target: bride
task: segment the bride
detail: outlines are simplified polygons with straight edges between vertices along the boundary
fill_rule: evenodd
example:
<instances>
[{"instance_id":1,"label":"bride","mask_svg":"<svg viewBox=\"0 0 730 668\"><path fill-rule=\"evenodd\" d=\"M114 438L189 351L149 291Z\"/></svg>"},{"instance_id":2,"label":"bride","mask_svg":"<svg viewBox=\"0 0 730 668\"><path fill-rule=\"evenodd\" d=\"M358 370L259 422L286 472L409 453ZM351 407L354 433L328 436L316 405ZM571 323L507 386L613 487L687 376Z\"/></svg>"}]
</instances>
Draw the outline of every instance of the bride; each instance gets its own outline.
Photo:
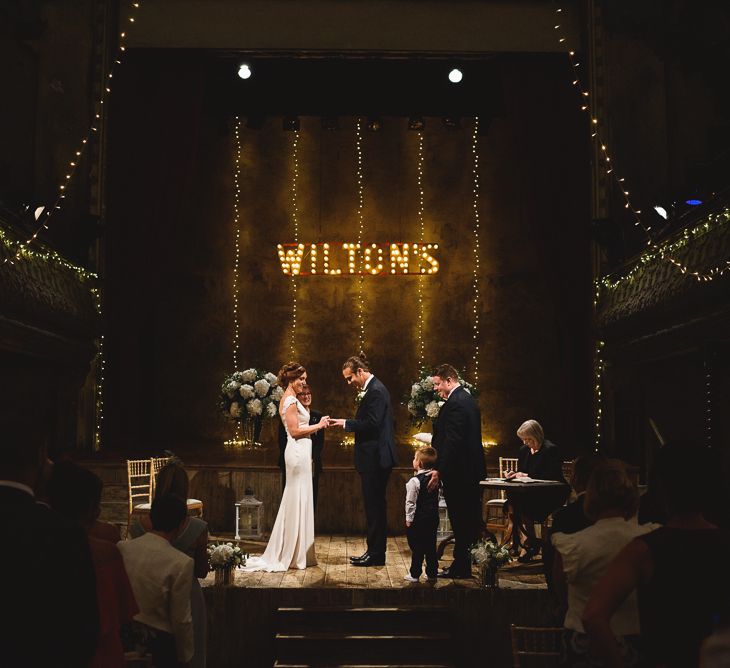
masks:
<instances>
[{"instance_id":1,"label":"bride","mask_svg":"<svg viewBox=\"0 0 730 668\"><path fill-rule=\"evenodd\" d=\"M285 571L291 568L301 569L316 565L314 538L314 525L312 471L312 447L311 434L329 426L329 416L323 416L317 424L309 425L310 413L296 397L306 383L307 375L305 368L296 362L291 362L284 365L279 373L279 384L285 391L280 401L279 410L287 435L287 443L285 451L286 482L277 516L265 551L262 556L248 558L245 571Z\"/></svg>"}]
</instances>

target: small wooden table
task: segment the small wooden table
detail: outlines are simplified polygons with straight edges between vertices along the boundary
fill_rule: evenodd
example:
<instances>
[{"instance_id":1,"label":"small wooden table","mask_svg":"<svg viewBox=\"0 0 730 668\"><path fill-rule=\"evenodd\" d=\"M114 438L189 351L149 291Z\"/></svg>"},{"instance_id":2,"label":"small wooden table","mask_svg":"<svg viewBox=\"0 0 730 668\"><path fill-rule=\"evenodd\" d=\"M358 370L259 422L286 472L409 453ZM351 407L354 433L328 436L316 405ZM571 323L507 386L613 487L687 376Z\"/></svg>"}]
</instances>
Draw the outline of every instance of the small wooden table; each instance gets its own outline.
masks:
<instances>
[{"instance_id":1,"label":"small wooden table","mask_svg":"<svg viewBox=\"0 0 730 668\"><path fill-rule=\"evenodd\" d=\"M484 486L487 489L516 492L521 494L528 493L530 489L542 489L549 487L564 486L565 482L546 480L536 480L534 479L530 482L521 482L517 479L508 481L503 478L488 478L480 481L480 485ZM511 520L508 527L504 533L501 545L505 545L511 540L514 528ZM546 537L542 536L543 540Z\"/></svg>"}]
</instances>

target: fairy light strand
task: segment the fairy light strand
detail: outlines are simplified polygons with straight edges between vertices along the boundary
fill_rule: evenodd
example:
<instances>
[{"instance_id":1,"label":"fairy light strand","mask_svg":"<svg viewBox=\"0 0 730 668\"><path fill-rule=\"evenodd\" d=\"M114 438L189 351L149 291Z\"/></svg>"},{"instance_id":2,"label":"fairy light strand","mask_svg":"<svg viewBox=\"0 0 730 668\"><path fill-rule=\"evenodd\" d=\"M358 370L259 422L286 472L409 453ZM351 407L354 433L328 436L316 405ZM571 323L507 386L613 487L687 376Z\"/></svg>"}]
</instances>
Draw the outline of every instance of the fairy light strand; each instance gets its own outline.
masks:
<instances>
[{"instance_id":1,"label":"fairy light strand","mask_svg":"<svg viewBox=\"0 0 730 668\"><path fill-rule=\"evenodd\" d=\"M291 144L292 178L290 192L290 203L291 205L290 214L293 230L294 242L299 245L298 200L299 160L299 129L291 133L292 140ZM296 339L297 317L298 305L297 307L298 289L297 276L300 270L299 260L295 258L293 261L292 270L290 276L290 283L292 299L292 320L290 330L290 359L295 359L296 355Z\"/></svg>"},{"instance_id":2,"label":"fairy light strand","mask_svg":"<svg viewBox=\"0 0 730 668\"><path fill-rule=\"evenodd\" d=\"M581 64L576 59L576 51L567 47L567 41L561 22L564 17L563 9L559 7L556 11L557 18L553 28L556 32L558 43L568 49L567 53L571 70L572 84L577 88L580 100L580 110L589 114L591 139L595 141L603 169L620 190L624 201L623 206L626 211L630 212L635 227L639 227L644 232L646 244L649 248L651 253L670 263L684 275L695 278L699 281L709 282L730 268L730 260L706 272L691 270L689 266L680 262L665 252L660 252L652 234L652 226L645 223L641 217L642 211L633 205L625 178L620 176L612 159L605 136L603 125L594 113L590 100L590 93L584 85L580 73Z\"/></svg>"},{"instance_id":3,"label":"fairy light strand","mask_svg":"<svg viewBox=\"0 0 730 668\"><path fill-rule=\"evenodd\" d=\"M416 133L418 140L417 177L418 195L418 211L417 215L420 228L420 239L421 249L425 244L424 195L423 174L424 152L424 144L423 131ZM424 319L425 315L423 287L425 276L425 268L422 268L418 277L418 303L419 313L417 330L418 350L418 367L419 373L424 365Z\"/></svg>"},{"instance_id":4,"label":"fairy light strand","mask_svg":"<svg viewBox=\"0 0 730 668\"><path fill-rule=\"evenodd\" d=\"M358 116L356 124L356 172L357 194L357 211L358 231L356 249L358 250L362 247L364 228L364 206L363 173L362 134L362 120ZM357 307L359 344L359 350L360 354L365 354L365 345L364 298L363 293L364 271L361 266L361 272L358 279L357 290Z\"/></svg>"},{"instance_id":5,"label":"fairy light strand","mask_svg":"<svg viewBox=\"0 0 730 668\"><path fill-rule=\"evenodd\" d=\"M605 365L602 352L605 345L605 341L599 340L596 343L594 362L595 386L595 430L594 451L598 454L601 443L602 437L603 407L603 374L605 369Z\"/></svg>"},{"instance_id":6,"label":"fairy light strand","mask_svg":"<svg viewBox=\"0 0 730 668\"><path fill-rule=\"evenodd\" d=\"M479 373L479 346L480 324L479 310L480 294L479 287L480 265L480 229L479 206L479 165L478 138L479 118L475 116L472 138L472 146L473 164L472 168L473 182L472 194L473 198L473 214L474 218L473 233L473 274L472 278L473 296L473 339L474 345L473 364L474 368L473 375L473 384L478 387Z\"/></svg>"},{"instance_id":7,"label":"fairy light strand","mask_svg":"<svg viewBox=\"0 0 730 668\"><path fill-rule=\"evenodd\" d=\"M240 198L241 140L241 130L240 117L236 115L234 128L235 150L234 181L234 257L232 282L233 290L233 344L232 357L234 370L239 368L238 364L240 344L240 331L238 302L240 287Z\"/></svg>"},{"instance_id":8,"label":"fairy light strand","mask_svg":"<svg viewBox=\"0 0 730 668\"><path fill-rule=\"evenodd\" d=\"M102 445L102 433L104 414L104 383L106 367L104 352L104 336L102 333L97 342L97 357L95 403L95 426L93 444L94 451L100 450ZM94 299L94 303L97 314L100 319L102 316L102 297L101 292L97 287L92 287L90 291Z\"/></svg>"},{"instance_id":9,"label":"fairy light strand","mask_svg":"<svg viewBox=\"0 0 730 668\"><path fill-rule=\"evenodd\" d=\"M70 186L73 181L82 158L86 155L91 139L99 130L102 119L103 106L111 93L111 84L116 66L122 63L122 55L126 50L127 29L126 28L119 33L118 50L110 65L108 72L104 75L99 98L96 102L91 122L88 131L74 150L72 159L68 163L65 173L58 186L54 202L50 207L45 207L38 219L38 223L34 231L24 242L20 244L14 256L14 260L20 260L23 256L23 249L29 247L35 242L41 231L49 229L49 223L52 216L61 209ZM136 1L131 3L130 14L122 25L135 24L135 16L141 5L141 1ZM11 258L7 257L3 259L3 263L12 262Z\"/></svg>"}]
</instances>

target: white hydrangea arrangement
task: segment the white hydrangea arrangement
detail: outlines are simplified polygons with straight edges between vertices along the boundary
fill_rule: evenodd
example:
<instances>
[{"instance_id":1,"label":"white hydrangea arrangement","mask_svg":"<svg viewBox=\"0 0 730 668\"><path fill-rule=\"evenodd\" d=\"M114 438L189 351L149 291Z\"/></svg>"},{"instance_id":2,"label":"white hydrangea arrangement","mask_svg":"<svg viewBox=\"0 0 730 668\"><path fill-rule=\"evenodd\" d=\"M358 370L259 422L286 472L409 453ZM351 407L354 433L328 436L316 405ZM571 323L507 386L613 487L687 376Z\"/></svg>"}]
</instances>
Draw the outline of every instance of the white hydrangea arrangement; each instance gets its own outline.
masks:
<instances>
[{"instance_id":1,"label":"white hydrangea arrangement","mask_svg":"<svg viewBox=\"0 0 730 668\"><path fill-rule=\"evenodd\" d=\"M412 383L410 393L404 402L407 406L411 424L420 425L428 421L433 421L437 418L441 408L445 402L434 390L431 372L427 369L421 369L419 377L416 381ZM459 382L466 390L476 397L478 393L475 387L460 377Z\"/></svg>"},{"instance_id":2,"label":"white hydrangea arrangement","mask_svg":"<svg viewBox=\"0 0 730 668\"><path fill-rule=\"evenodd\" d=\"M489 570L495 571L512 560L507 547L500 547L491 539L485 538L480 540L471 547L470 551L473 563L486 567Z\"/></svg>"},{"instance_id":3,"label":"white hydrangea arrangement","mask_svg":"<svg viewBox=\"0 0 730 668\"><path fill-rule=\"evenodd\" d=\"M262 418L275 418L278 413L278 405L284 391L278 384L277 376L272 373L251 368L243 371L234 372L225 378L222 384L219 402L219 407L225 416L236 421L256 420Z\"/></svg>"},{"instance_id":4,"label":"white hydrangea arrangement","mask_svg":"<svg viewBox=\"0 0 730 668\"><path fill-rule=\"evenodd\" d=\"M240 547L230 542L218 542L209 544L207 548L209 569L213 571L229 568L240 568L245 566L248 554L243 553Z\"/></svg>"}]
</instances>

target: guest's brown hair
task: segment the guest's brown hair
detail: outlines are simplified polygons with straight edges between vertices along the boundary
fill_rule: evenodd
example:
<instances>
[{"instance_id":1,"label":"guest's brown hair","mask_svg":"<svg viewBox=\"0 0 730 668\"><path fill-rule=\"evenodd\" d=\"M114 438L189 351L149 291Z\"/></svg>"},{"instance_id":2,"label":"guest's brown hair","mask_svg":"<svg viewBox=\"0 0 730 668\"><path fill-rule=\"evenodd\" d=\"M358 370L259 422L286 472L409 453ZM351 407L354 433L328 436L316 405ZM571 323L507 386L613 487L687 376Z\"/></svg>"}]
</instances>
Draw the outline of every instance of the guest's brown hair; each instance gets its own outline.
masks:
<instances>
[{"instance_id":1,"label":"guest's brown hair","mask_svg":"<svg viewBox=\"0 0 730 668\"><path fill-rule=\"evenodd\" d=\"M638 492L636 484L629 476L625 463L616 459L608 459L598 464L594 469L587 486L584 504L584 512L589 519L595 521L601 513L607 510L619 510L625 519L631 518L636 512L638 505Z\"/></svg>"},{"instance_id":2,"label":"guest's brown hair","mask_svg":"<svg viewBox=\"0 0 730 668\"><path fill-rule=\"evenodd\" d=\"M442 364L436 367L432 373L432 376L437 376L444 380L450 379L449 378L458 383L459 381L459 375L456 369L452 365L448 364Z\"/></svg>"},{"instance_id":3,"label":"guest's brown hair","mask_svg":"<svg viewBox=\"0 0 730 668\"><path fill-rule=\"evenodd\" d=\"M187 500L189 494L189 480L187 472L183 466L177 461L171 461L161 468L157 475L155 489L155 497L171 494Z\"/></svg>"},{"instance_id":4,"label":"guest's brown hair","mask_svg":"<svg viewBox=\"0 0 730 668\"><path fill-rule=\"evenodd\" d=\"M352 373L356 373L358 369L362 369L363 371L370 372L369 364L363 352L360 356L352 356L347 359L343 365L342 369L349 369Z\"/></svg>"},{"instance_id":5,"label":"guest's brown hair","mask_svg":"<svg viewBox=\"0 0 730 668\"><path fill-rule=\"evenodd\" d=\"M423 446L416 449L415 456L418 460L422 468L426 469L428 468L432 468L436 462L438 457L437 451L431 446Z\"/></svg>"},{"instance_id":6,"label":"guest's brown hair","mask_svg":"<svg viewBox=\"0 0 730 668\"><path fill-rule=\"evenodd\" d=\"M282 388L286 389L290 383L299 378L307 371L302 365L295 361L291 361L283 365L280 370L278 376L278 380L279 384Z\"/></svg>"}]
</instances>

